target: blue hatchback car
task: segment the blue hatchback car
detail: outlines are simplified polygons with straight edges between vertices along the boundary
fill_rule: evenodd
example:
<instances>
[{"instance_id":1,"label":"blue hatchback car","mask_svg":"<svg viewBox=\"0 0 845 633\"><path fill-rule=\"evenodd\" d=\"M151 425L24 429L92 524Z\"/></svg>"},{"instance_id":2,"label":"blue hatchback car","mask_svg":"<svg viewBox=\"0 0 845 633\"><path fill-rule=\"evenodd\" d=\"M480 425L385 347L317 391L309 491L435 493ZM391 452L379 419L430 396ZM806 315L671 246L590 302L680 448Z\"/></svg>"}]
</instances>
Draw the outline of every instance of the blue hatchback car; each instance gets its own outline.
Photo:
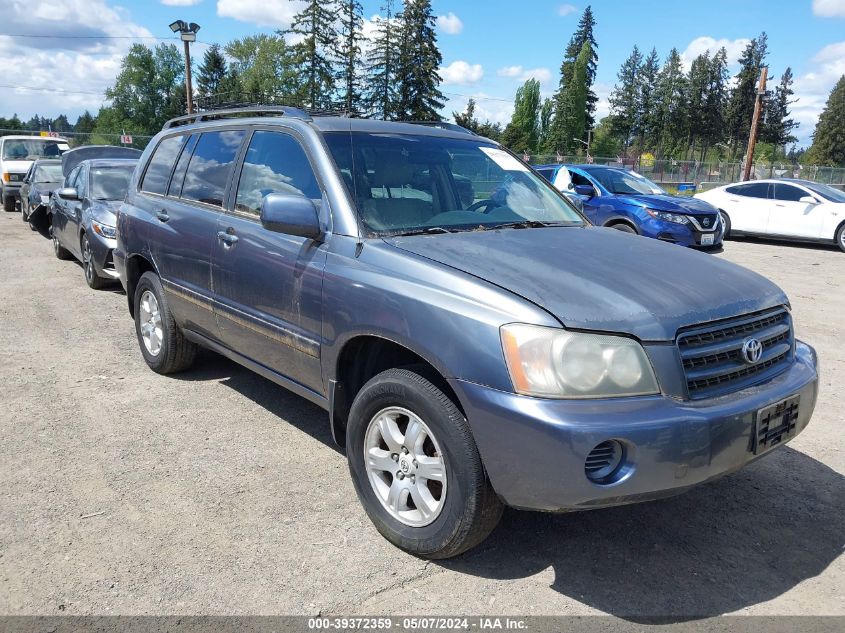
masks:
<instances>
[{"instance_id":1,"label":"blue hatchback car","mask_svg":"<svg viewBox=\"0 0 845 633\"><path fill-rule=\"evenodd\" d=\"M657 185L639 174L628 169L595 165L543 165L535 168L564 193L577 193L583 201L583 211L594 225L605 226L685 246L712 248L721 246L724 231L717 208L698 199L670 195Z\"/></svg>"}]
</instances>

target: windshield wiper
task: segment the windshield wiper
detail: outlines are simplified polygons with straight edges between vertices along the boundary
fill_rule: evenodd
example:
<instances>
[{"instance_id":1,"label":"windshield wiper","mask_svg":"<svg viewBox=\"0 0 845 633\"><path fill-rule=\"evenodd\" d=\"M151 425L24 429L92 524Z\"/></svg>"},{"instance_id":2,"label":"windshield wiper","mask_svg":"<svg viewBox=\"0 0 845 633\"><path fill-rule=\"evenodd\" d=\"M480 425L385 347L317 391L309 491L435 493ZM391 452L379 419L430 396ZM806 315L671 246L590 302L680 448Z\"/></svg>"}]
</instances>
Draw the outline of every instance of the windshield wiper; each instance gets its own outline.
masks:
<instances>
[{"instance_id":1,"label":"windshield wiper","mask_svg":"<svg viewBox=\"0 0 845 633\"><path fill-rule=\"evenodd\" d=\"M523 221L518 221L496 224L496 225L485 227L490 229L509 228L514 228L518 229L529 228L541 228L555 225L552 223L533 220L521 220Z\"/></svg>"},{"instance_id":2,"label":"windshield wiper","mask_svg":"<svg viewBox=\"0 0 845 633\"><path fill-rule=\"evenodd\" d=\"M443 227L435 226L437 227L429 227L414 229L407 231L405 231L394 234L396 236L407 236L427 234L435 234L452 233L457 231L447 229Z\"/></svg>"}]
</instances>

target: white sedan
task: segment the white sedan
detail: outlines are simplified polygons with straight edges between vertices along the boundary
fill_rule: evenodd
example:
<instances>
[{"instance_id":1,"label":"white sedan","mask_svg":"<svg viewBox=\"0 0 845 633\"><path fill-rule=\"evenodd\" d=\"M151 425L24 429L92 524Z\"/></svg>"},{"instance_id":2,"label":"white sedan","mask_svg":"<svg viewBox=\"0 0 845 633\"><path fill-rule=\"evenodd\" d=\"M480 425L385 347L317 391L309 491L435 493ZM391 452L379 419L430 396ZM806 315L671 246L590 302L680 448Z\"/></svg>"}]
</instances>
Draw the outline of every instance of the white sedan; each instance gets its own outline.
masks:
<instances>
[{"instance_id":1,"label":"white sedan","mask_svg":"<svg viewBox=\"0 0 845 633\"><path fill-rule=\"evenodd\" d=\"M809 241L834 242L845 252L845 192L829 186L804 180L790 179L758 180L731 184L706 191L694 196L712 204L720 210L725 228L725 236L743 234L767 236L782 239Z\"/></svg>"}]
</instances>

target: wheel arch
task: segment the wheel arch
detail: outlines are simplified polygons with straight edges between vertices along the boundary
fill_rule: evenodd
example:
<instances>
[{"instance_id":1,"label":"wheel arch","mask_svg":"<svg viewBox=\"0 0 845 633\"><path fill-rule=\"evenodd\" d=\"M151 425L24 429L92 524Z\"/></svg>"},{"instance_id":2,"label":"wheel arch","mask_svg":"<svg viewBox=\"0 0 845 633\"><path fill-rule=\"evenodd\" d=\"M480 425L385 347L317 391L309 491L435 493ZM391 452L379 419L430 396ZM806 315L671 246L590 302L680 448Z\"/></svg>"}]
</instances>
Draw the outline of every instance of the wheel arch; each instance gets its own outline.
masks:
<instances>
[{"instance_id":1,"label":"wheel arch","mask_svg":"<svg viewBox=\"0 0 845 633\"><path fill-rule=\"evenodd\" d=\"M157 269L151 260L145 256L140 254L133 254L126 258L125 268L126 282L126 296L130 314L134 319L134 296L138 281L145 272L152 272L158 275Z\"/></svg>"},{"instance_id":2,"label":"wheel arch","mask_svg":"<svg viewBox=\"0 0 845 633\"><path fill-rule=\"evenodd\" d=\"M366 382L376 375L389 369L404 367L413 367L451 399L464 416L464 407L444 375L433 363L418 352L403 344L375 334L360 334L352 337L344 343L337 355L332 378L329 382L329 404L332 436L340 446L345 446L345 434L349 411L355 397Z\"/></svg>"},{"instance_id":3,"label":"wheel arch","mask_svg":"<svg viewBox=\"0 0 845 633\"><path fill-rule=\"evenodd\" d=\"M621 216L615 216L605 221L603 225L605 227L611 228L617 225L626 225L633 229L637 235L641 235L641 231L636 225L636 224L629 219Z\"/></svg>"}]
</instances>

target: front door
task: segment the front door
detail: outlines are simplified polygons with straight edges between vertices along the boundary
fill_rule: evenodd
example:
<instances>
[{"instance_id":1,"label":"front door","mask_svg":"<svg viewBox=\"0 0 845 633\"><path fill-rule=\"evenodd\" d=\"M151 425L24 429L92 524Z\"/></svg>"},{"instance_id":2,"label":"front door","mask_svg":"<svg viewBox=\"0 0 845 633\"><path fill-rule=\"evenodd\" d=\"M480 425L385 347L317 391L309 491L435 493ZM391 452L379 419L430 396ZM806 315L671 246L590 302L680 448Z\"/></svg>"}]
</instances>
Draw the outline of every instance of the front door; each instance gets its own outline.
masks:
<instances>
[{"instance_id":1,"label":"front door","mask_svg":"<svg viewBox=\"0 0 845 633\"><path fill-rule=\"evenodd\" d=\"M326 245L310 239L268 231L261 224L259 216L263 197L273 192L303 195L314 200L321 210L321 224L328 226L328 206L305 150L294 136L283 132L258 129L253 133L243 160L230 213L221 215L218 222L218 240L214 249L212 272L215 295L215 308L222 341L226 346L275 371L319 393L323 392L320 367L320 351L322 316L322 279L326 258Z\"/></svg>"},{"instance_id":2,"label":"front door","mask_svg":"<svg viewBox=\"0 0 845 633\"><path fill-rule=\"evenodd\" d=\"M825 216L823 205L816 203L800 202L805 197L816 198L807 191L791 184L783 183L773 183L773 197L767 233L774 235L808 238L817 238L821 237Z\"/></svg>"},{"instance_id":3,"label":"front door","mask_svg":"<svg viewBox=\"0 0 845 633\"><path fill-rule=\"evenodd\" d=\"M732 229L737 231L760 234L765 234L767 231L770 208L772 201L769 196L770 183L765 182L755 182L742 184L726 188L728 196L727 210L729 214Z\"/></svg>"}]
</instances>

